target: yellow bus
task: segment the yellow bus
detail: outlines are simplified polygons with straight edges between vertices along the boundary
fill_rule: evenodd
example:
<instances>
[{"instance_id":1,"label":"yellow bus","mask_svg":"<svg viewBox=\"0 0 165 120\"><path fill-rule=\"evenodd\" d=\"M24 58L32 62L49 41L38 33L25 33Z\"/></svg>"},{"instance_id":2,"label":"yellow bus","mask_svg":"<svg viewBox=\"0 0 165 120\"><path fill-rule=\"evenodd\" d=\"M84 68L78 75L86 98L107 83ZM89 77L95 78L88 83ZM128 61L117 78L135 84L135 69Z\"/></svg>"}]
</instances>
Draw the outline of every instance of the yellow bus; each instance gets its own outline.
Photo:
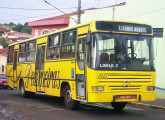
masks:
<instances>
[{"instance_id":1,"label":"yellow bus","mask_svg":"<svg viewBox=\"0 0 165 120\"><path fill-rule=\"evenodd\" d=\"M97 102L101 103L110 102L115 109L122 109L126 106L127 102L138 101L155 101L155 75L153 49L153 33L152 26L144 24L124 21L112 21L93 21L86 23L77 25L73 27L70 27L59 30L34 38L33 38L9 45L8 49L7 68L7 82L10 87L20 89L22 97L26 97L33 96L37 93L41 93L52 96L63 97L66 108L71 109L76 109L81 101L84 102Z\"/></svg>"}]
</instances>

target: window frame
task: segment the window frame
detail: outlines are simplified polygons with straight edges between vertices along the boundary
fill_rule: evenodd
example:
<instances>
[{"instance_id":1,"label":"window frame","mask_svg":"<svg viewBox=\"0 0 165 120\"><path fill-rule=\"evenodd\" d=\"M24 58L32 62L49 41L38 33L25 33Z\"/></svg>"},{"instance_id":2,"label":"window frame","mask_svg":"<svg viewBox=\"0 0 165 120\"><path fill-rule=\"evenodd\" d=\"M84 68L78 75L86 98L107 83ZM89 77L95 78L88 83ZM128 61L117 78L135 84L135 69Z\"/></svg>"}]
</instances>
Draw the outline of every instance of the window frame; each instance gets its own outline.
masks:
<instances>
[{"instance_id":1,"label":"window frame","mask_svg":"<svg viewBox=\"0 0 165 120\"><path fill-rule=\"evenodd\" d=\"M61 34L59 33L55 33L57 34L50 35L48 36L47 41L47 47L46 56L46 60L55 60L60 58L60 45L61 41L60 42L61 36ZM55 49L53 50L58 49L59 49L58 51L58 55L54 55L58 58L53 58L55 57L51 58L50 57L49 55L48 57L48 51L51 49ZM58 40L58 44L56 45L52 44L54 45L50 46L50 39L48 38L53 37L52 41L53 40L54 40L55 37L59 36L57 37L59 37ZM55 51L54 50L54 52L55 52ZM57 57L57 56L58 56L59 57Z\"/></svg>"},{"instance_id":2,"label":"window frame","mask_svg":"<svg viewBox=\"0 0 165 120\"><path fill-rule=\"evenodd\" d=\"M9 46L8 51L7 59L7 63L13 63L14 61L14 57L13 59L14 55L14 46ZM12 61L9 61L10 56L12 56ZM12 51L10 51L10 48L12 48Z\"/></svg>"},{"instance_id":3,"label":"window frame","mask_svg":"<svg viewBox=\"0 0 165 120\"><path fill-rule=\"evenodd\" d=\"M26 52L25 61L28 62L34 62L36 58L34 55L34 59L32 60L27 60L28 56L28 53L30 53L34 52L36 55L36 40L30 40L32 41L28 41L26 44ZM27 44L32 43L34 42L35 46L35 48L32 52L31 49L29 52L29 45Z\"/></svg>"},{"instance_id":4,"label":"window frame","mask_svg":"<svg viewBox=\"0 0 165 120\"><path fill-rule=\"evenodd\" d=\"M61 46L60 57L62 59L71 58L75 58L76 56L76 42L78 37L77 36L77 29L73 29L71 30L62 32L61 42ZM74 44L75 52L74 50L74 54L72 57L70 54L72 52L67 52L69 53L69 56L63 57L62 54L63 53L62 48L65 47L72 47ZM74 35L74 31L75 32L75 36L74 40L75 38L74 42L70 43L69 44L69 40L68 42L65 41L64 43L64 35L68 33L69 35L72 31ZM69 39L70 39L70 38L69 37ZM66 42L66 43L65 44L65 42Z\"/></svg>"},{"instance_id":5,"label":"window frame","mask_svg":"<svg viewBox=\"0 0 165 120\"><path fill-rule=\"evenodd\" d=\"M19 45L19 54L18 61L19 63L26 62L26 50L27 52L26 48L27 50L26 45L27 47L26 42L20 44ZM20 61L20 56L21 54L25 54L25 60L24 61ZM24 52L22 52L20 51L21 47L22 44L25 44L25 47L24 50L25 48Z\"/></svg>"}]
</instances>

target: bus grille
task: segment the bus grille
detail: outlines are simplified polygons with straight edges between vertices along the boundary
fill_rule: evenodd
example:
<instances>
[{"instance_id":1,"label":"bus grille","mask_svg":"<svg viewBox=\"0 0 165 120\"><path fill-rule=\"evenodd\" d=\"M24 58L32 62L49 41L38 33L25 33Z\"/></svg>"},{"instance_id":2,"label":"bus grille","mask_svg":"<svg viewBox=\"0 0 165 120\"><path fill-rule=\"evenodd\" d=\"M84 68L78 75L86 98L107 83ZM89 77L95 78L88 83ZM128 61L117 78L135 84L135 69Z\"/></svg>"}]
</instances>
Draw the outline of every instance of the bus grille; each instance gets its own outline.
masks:
<instances>
[{"instance_id":1,"label":"bus grille","mask_svg":"<svg viewBox=\"0 0 165 120\"><path fill-rule=\"evenodd\" d=\"M122 92L131 91L141 91L142 87L143 86L147 85L151 85L152 83L152 77L154 76L150 75L143 75L131 74L133 75L127 74L107 74L109 75L105 77L107 78L98 79L100 80L98 81L99 85L105 85L109 87L110 91L115 92L120 91L120 92L124 91Z\"/></svg>"}]
</instances>

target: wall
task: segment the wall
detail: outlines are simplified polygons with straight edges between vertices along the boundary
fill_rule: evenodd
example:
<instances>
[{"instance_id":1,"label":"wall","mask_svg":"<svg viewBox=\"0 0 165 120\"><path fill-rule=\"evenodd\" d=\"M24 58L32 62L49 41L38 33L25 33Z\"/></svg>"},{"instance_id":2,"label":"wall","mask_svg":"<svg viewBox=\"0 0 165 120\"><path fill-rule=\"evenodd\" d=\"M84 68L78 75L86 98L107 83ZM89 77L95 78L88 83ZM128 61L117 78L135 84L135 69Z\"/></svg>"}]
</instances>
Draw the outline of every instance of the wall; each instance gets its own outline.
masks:
<instances>
[{"instance_id":1,"label":"wall","mask_svg":"<svg viewBox=\"0 0 165 120\"><path fill-rule=\"evenodd\" d=\"M32 37L36 36L35 35L35 31L37 28L38 32L38 36L42 35L41 34L41 31L45 29L51 30L55 29L59 29L67 27L69 25L64 25L66 24L62 25L57 25L53 26L55 25L47 26L33 26L32 29Z\"/></svg>"},{"instance_id":2,"label":"wall","mask_svg":"<svg viewBox=\"0 0 165 120\"><path fill-rule=\"evenodd\" d=\"M6 65L7 57L2 55L0 55L0 75L2 73L6 74ZM4 67L4 72L2 72L2 64Z\"/></svg>"},{"instance_id":3,"label":"wall","mask_svg":"<svg viewBox=\"0 0 165 120\"><path fill-rule=\"evenodd\" d=\"M138 22L150 24L155 28L164 28L165 31L165 17L164 18L165 13L165 9L164 4L165 4L165 0L127 0L126 3L127 4L123 6L119 6L115 7L115 20L121 20ZM165 56L163 53L165 50L165 46L164 48L165 42L165 38L164 40L165 34L165 32L163 34L164 37L162 38L154 38L154 49L155 57L156 77L156 86L161 88L165 89L165 75L164 77L165 72L164 71L165 65L164 60L165 62ZM88 10L83 14L82 15L81 20L82 24L83 22L87 22L93 20L108 20L106 19L112 20L113 12L113 8L111 7L107 8L92 10ZM71 18L70 21L69 26L75 25L75 23ZM75 19L77 19L77 18L76 14L75 16L71 16Z\"/></svg>"}]
</instances>

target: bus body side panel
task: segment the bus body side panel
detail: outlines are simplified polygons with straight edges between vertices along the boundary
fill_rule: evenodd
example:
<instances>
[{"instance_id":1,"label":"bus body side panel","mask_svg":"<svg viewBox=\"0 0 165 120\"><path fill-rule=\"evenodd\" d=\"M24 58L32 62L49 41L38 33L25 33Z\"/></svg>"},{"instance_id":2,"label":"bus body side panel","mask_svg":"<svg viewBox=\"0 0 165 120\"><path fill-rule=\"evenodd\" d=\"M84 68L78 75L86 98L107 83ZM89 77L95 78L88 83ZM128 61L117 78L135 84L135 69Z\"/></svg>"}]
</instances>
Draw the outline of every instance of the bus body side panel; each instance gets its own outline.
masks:
<instances>
[{"instance_id":1,"label":"bus body side panel","mask_svg":"<svg viewBox=\"0 0 165 120\"><path fill-rule=\"evenodd\" d=\"M11 63L9 64L7 64L6 68L7 72L6 70L7 81L7 84L12 88L14 88L13 79L13 64Z\"/></svg>"},{"instance_id":2,"label":"bus body side panel","mask_svg":"<svg viewBox=\"0 0 165 120\"><path fill-rule=\"evenodd\" d=\"M72 96L75 100L76 99L75 82L75 60L73 59L74 60L70 60L52 61L52 62L50 61L45 63L45 70L46 74L45 83L45 94L55 96L59 96L62 94L60 93L61 85L64 81L65 82L69 83L70 86L72 91Z\"/></svg>"},{"instance_id":3,"label":"bus body side panel","mask_svg":"<svg viewBox=\"0 0 165 120\"><path fill-rule=\"evenodd\" d=\"M152 72L146 71L148 72L136 71L105 71L93 70L89 68L87 68L87 80L88 102L118 102L137 101L154 101L155 99L155 91L147 91L147 87L150 86L155 86L155 72L150 71ZM94 91L93 92L92 87L103 87L104 89L104 91ZM127 99L125 99L121 98L126 96L131 96L131 98ZM127 83L127 87L126 85Z\"/></svg>"},{"instance_id":4,"label":"bus body side panel","mask_svg":"<svg viewBox=\"0 0 165 120\"><path fill-rule=\"evenodd\" d=\"M36 92L35 79L35 63L19 63L17 67L17 71L18 71L17 77L20 78L19 81L20 83L20 80L23 80L25 85L25 90L27 91ZM17 87L18 89L20 88L18 87Z\"/></svg>"}]
</instances>

